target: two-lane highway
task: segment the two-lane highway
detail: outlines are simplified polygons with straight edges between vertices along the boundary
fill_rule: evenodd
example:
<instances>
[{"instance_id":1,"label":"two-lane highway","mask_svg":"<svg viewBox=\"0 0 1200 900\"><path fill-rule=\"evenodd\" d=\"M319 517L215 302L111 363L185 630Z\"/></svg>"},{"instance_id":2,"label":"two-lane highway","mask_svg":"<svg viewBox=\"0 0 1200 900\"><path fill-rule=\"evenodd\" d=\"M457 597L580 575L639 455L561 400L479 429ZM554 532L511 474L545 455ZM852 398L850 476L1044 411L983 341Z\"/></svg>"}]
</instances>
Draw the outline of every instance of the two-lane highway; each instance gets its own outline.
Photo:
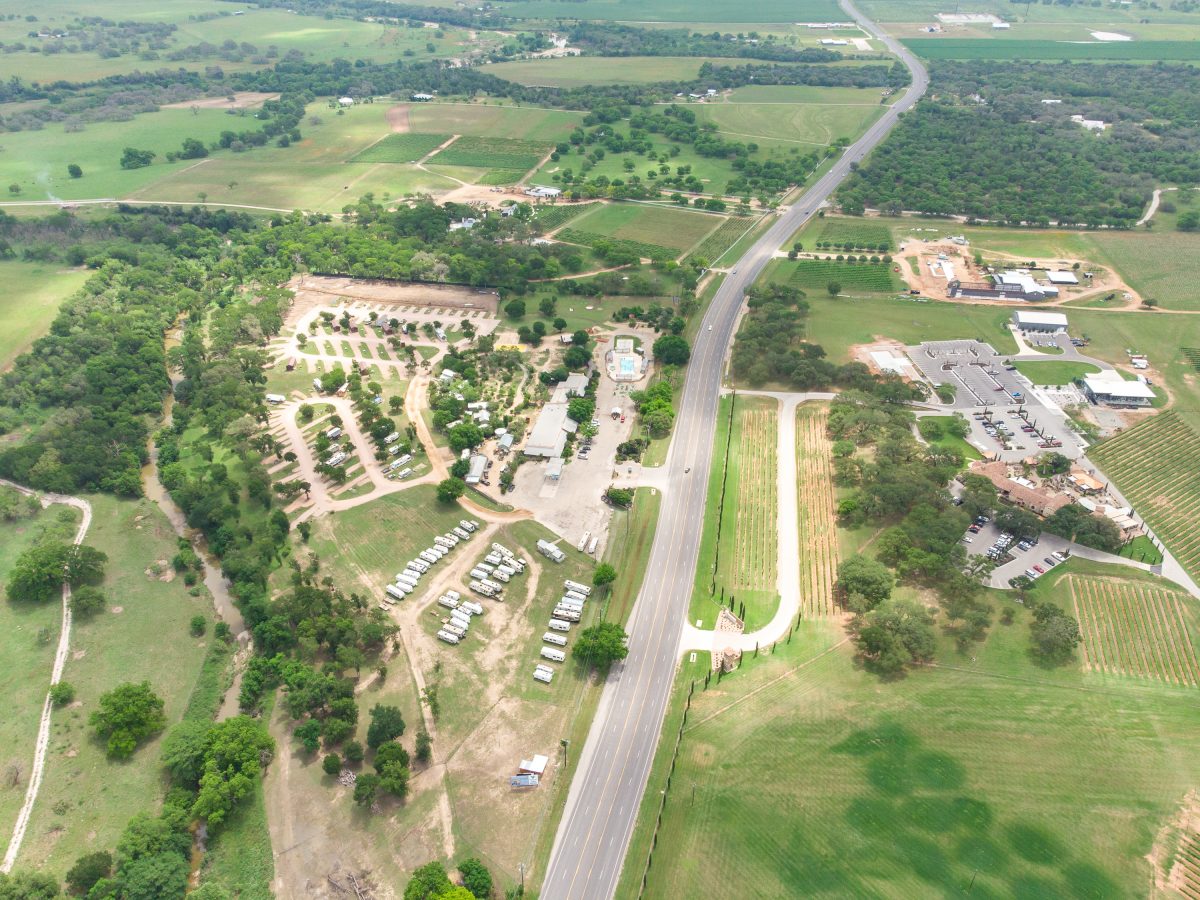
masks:
<instances>
[{"instance_id":1,"label":"two-lane highway","mask_svg":"<svg viewBox=\"0 0 1200 900\"><path fill-rule=\"evenodd\" d=\"M540 895L547 900L608 900L615 892L657 745L676 668L680 635L687 615L700 543L719 394L725 365L746 291L776 251L821 206L850 171L888 134L900 113L912 108L929 84L926 71L908 51L865 18L846 0L841 0L844 10L899 57L912 73L912 83L905 93L746 253L731 269L704 316L688 369L668 460L669 481L642 587L629 623L630 653L611 673L578 764Z\"/></svg>"}]
</instances>

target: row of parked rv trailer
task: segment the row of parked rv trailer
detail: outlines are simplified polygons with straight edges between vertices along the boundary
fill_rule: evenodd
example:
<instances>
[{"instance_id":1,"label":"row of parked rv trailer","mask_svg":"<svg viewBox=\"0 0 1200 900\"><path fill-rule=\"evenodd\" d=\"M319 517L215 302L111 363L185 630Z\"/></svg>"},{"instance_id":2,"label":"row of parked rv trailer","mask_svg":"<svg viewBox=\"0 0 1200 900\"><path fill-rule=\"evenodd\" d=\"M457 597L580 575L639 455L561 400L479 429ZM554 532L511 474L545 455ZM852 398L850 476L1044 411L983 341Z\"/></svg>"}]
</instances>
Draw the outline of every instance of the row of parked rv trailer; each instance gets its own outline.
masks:
<instances>
[{"instance_id":1,"label":"row of parked rv trailer","mask_svg":"<svg viewBox=\"0 0 1200 900\"><path fill-rule=\"evenodd\" d=\"M599 537L594 535L589 531L585 531L577 546L579 551L588 553L590 555L595 555L599 545Z\"/></svg>"},{"instance_id":2,"label":"row of parked rv trailer","mask_svg":"<svg viewBox=\"0 0 1200 900\"><path fill-rule=\"evenodd\" d=\"M494 542L486 556L474 566L470 573L470 589L478 594L499 600L503 599L501 595L504 588L515 576L523 574L528 565L526 560L517 556L514 552L503 545Z\"/></svg>"},{"instance_id":3,"label":"row of parked rv trailer","mask_svg":"<svg viewBox=\"0 0 1200 900\"><path fill-rule=\"evenodd\" d=\"M564 596L559 600L549 622L549 630L543 636L544 645L540 651L541 658L557 663L565 660L566 635L570 630L571 625L581 621L584 604L591 593L592 587L570 580L564 580ZM547 684L552 681L554 672L551 668L543 663L538 663L532 676L537 680Z\"/></svg>"},{"instance_id":4,"label":"row of parked rv trailer","mask_svg":"<svg viewBox=\"0 0 1200 900\"><path fill-rule=\"evenodd\" d=\"M462 520L458 525L443 535L435 536L432 545L424 550L406 564L404 570L397 574L394 583L386 586L384 600L380 607L386 611L395 603L416 590L423 575L453 549L460 541L468 538L480 525L472 520Z\"/></svg>"},{"instance_id":5,"label":"row of parked rv trailer","mask_svg":"<svg viewBox=\"0 0 1200 900\"><path fill-rule=\"evenodd\" d=\"M459 592L450 590L438 598L438 604L449 611L449 617L443 620L441 627L437 633L437 637L444 642L453 645L460 643L469 632L471 621L475 616L483 615L483 606L474 601L464 600Z\"/></svg>"}]
</instances>

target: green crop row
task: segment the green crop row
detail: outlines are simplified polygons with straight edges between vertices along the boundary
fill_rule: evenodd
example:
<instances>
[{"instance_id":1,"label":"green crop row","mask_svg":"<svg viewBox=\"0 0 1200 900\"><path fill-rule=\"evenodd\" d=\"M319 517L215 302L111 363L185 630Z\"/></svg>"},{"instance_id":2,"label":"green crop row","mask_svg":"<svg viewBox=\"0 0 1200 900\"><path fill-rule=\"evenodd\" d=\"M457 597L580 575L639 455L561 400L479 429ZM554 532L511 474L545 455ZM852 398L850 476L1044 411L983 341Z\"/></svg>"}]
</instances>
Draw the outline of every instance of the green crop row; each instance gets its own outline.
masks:
<instances>
[{"instance_id":1,"label":"green crop row","mask_svg":"<svg viewBox=\"0 0 1200 900\"><path fill-rule=\"evenodd\" d=\"M640 257L658 260L670 260L675 258L677 254L674 250L657 245L625 239L619 239L600 234L567 228L561 231L557 236L560 240L589 247L595 247L599 244L633 253Z\"/></svg>"}]
</instances>

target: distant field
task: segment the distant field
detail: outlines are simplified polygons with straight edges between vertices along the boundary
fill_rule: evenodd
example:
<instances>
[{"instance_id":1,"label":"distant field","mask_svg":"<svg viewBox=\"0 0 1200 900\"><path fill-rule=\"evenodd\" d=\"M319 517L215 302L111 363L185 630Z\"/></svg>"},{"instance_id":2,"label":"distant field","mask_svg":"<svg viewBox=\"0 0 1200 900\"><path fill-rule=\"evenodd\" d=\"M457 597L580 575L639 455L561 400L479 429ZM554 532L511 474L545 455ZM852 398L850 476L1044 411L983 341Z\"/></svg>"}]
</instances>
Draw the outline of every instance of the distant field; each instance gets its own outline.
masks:
<instances>
[{"instance_id":1,"label":"distant field","mask_svg":"<svg viewBox=\"0 0 1200 900\"><path fill-rule=\"evenodd\" d=\"M694 109L700 121L714 122L720 131L747 142L757 138L766 138L790 143L827 145L842 137L853 138L882 113L884 107L877 102L854 105L828 105L806 104L788 105L776 103L718 103L699 105Z\"/></svg>"},{"instance_id":2,"label":"distant field","mask_svg":"<svg viewBox=\"0 0 1200 900\"><path fill-rule=\"evenodd\" d=\"M860 219L832 218L826 217L821 223L812 238L814 245L825 244L844 249L854 249L872 251L890 251L894 246L890 230L885 224L869 220Z\"/></svg>"},{"instance_id":3,"label":"distant field","mask_svg":"<svg viewBox=\"0 0 1200 900\"><path fill-rule=\"evenodd\" d=\"M733 89L728 99L733 103L814 104L868 104L881 104L881 90L877 88L821 87L802 85L747 85Z\"/></svg>"},{"instance_id":4,"label":"distant field","mask_svg":"<svg viewBox=\"0 0 1200 900\"><path fill-rule=\"evenodd\" d=\"M1038 24L1071 23L1091 23L1095 25L1122 25L1120 29L1148 18L1155 23L1195 23L1200 21L1200 16L1175 9L1152 8L1142 5L1103 2L1095 7L1089 3L1055 4L1037 3L1011 3L999 5L992 0L957 0L951 10L943 0L863 0L860 9L877 22L911 22L926 23L934 21L936 14L948 12L973 13L990 13L1010 22Z\"/></svg>"},{"instance_id":5,"label":"distant field","mask_svg":"<svg viewBox=\"0 0 1200 900\"><path fill-rule=\"evenodd\" d=\"M1161 306L1168 309L1200 310L1200 234L1163 231L1152 233L1089 233L1087 237L1099 250L1103 258L1144 298L1156 299Z\"/></svg>"},{"instance_id":6,"label":"distant field","mask_svg":"<svg viewBox=\"0 0 1200 900\"><path fill-rule=\"evenodd\" d=\"M739 217L729 217L717 229L709 234L692 252L692 256L704 258L711 263L715 263L722 259L733 246L753 225L755 220L751 218Z\"/></svg>"},{"instance_id":7,"label":"distant field","mask_svg":"<svg viewBox=\"0 0 1200 900\"><path fill-rule=\"evenodd\" d=\"M684 252L703 239L725 221L721 216L632 203L604 204L572 222L572 228L618 239L635 241L669 248Z\"/></svg>"},{"instance_id":8,"label":"distant field","mask_svg":"<svg viewBox=\"0 0 1200 900\"><path fill-rule=\"evenodd\" d=\"M927 59L1012 59L1058 61L1063 60L1170 61L1200 61L1200 41L1112 41L1087 43L1041 40L998 40L938 38L933 39L908 39L903 42L918 55Z\"/></svg>"},{"instance_id":9,"label":"distant field","mask_svg":"<svg viewBox=\"0 0 1200 900\"><path fill-rule=\"evenodd\" d=\"M664 81L684 81L696 78L703 63L710 62L729 65L737 61L726 59L709 59L697 57L571 57L498 63L486 66L481 71L519 84L556 87L578 87L591 84L600 85L634 84Z\"/></svg>"},{"instance_id":10,"label":"distant field","mask_svg":"<svg viewBox=\"0 0 1200 900\"><path fill-rule=\"evenodd\" d=\"M430 159L431 164L513 170L524 172L533 168L551 148L547 143L506 138L467 136L462 136Z\"/></svg>"},{"instance_id":11,"label":"distant field","mask_svg":"<svg viewBox=\"0 0 1200 900\"><path fill-rule=\"evenodd\" d=\"M725 0L647 0L641 3L630 0L588 0L586 10L573 13L592 19L640 22L721 23L732 21L748 23L774 23L842 21L846 15L833 0L767 0L734 8ZM503 6L507 14L518 17L557 19L565 14L562 4L551 0L519 0Z\"/></svg>"},{"instance_id":12,"label":"distant field","mask_svg":"<svg viewBox=\"0 0 1200 900\"><path fill-rule=\"evenodd\" d=\"M390 163L409 163L418 160L434 150L450 138L451 135L414 133L391 134L352 157L349 162Z\"/></svg>"},{"instance_id":13,"label":"distant field","mask_svg":"<svg viewBox=\"0 0 1200 900\"><path fill-rule=\"evenodd\" d=\"M1194 579L1200 579L1200 534L1195 527L1196 516L1200 513L1200 487L1195 474L1200 471L1200 435L1169 409L1089 450L1089 455L1111 479Z\"/></svg>"},{"instance_id":14,"label":"distant field","mask_svg":"<svg viewBox=\"0 0 1200 900\"><path fill-rule=\"evenodd\" d=\"M32 341L46 332L61 303L84 283L91 273L84 269L66 269L52 264L3 261L0 265L0 282L5 286L0 296L0 371L7 369L21 352L28 348Z\"/></svg>"},{"instance_id":15,"label":"distant field","mask_svg":"<svg viewBox=\"0 0 1200 900\"><path fill-rule=\"evenodd\" d=\"M838 532L835 514L836 491L833 481L832 444L827 433L828 405L807 403L796 408L796 454L800 545L797 549L800 577L802 617L807 618L836 616L835 586L839 561Z\"/></svg>"},{"instance_id":16,"label":"distant field","mask_svg":"<svg viewBox=\"0 0 1200 900\"><path fill-rule=\"evenodd\" d=\"M583 119L583 113L573 111L522 107L459 103L424 103L412 105L409 110L410 126L414 131L484 136L496 138L510 138L533 141L551 141L564 140Z\"/></svg>"},{"instance_id":17,"label":"distant field","mask_svg":"<svg viewBox=\"0 0 1200 900\"><path fill-rule=\"evenodd\" d=\"M559 227L582 214L591 211L595 205L590 203L573 203L538 207L535 214L535 222L542 231L547 232Z\"/></svg>"}]
</instances>

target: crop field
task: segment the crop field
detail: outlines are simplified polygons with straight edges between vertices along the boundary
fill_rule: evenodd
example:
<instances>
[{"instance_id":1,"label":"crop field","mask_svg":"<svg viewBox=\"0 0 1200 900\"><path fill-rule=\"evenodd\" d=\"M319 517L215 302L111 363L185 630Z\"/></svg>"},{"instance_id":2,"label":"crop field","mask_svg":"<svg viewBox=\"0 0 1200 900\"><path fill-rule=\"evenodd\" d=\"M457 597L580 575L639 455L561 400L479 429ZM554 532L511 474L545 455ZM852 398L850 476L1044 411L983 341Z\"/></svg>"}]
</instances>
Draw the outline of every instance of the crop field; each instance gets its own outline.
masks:
<instances>
[{"instance_id":1,"label":"crop field","mask_svg":"<svg viewBox=\"0 0 1200 900\"><path fill-rule=\"evenodd\" d=\"M1104 3L1097 6L1087 3L1059 4L1014 4L1000 8L988 0L959 0L954 5L954 10L963 13L988 13L1000 15L1005 21L1043 25L1058 23L1090 23L1121 26L1118 30L1127 31L1129 26L1148 16L1147 8L1136 4ZM864 0L861 8L865 14L880 22L914 22L927 23L934 20L935 14L949 11L943 0ZM1199 18L1181 8L1154 10L1153 21L1160 23L1195 23Z\"/></svg>"},{"instance_id":2,"label":"crop field","mask_svg":"<svg viewBox=\"0 0 1200 900\"><path fill-rule=\"evenodd\" d=\"M696 57L567 57L506 62L486 66L480 71L503 79L525 85L572 88L590 85L619 85L671 81L687 81L697 78L702 64L706 62L728 64L731 60L719 60Z\"/></svg>"},{"instance_id":3,"label":"crop field","mask_svg":"<svg viewBox=\"0 0 1200 900\"><path fill-rule=\"evenodd\" d=\"M550 232L584 213L592 210L596 204L588 203L574 203L570 204L541 205L536 208L534 223L544 232Z\"/></svg>"},{"instance_id":4,"label":"crop field","mask_svg":"<svg viewBox=\"0 0 1200 900\"><path fill-rule=\"evenodd\" d=\"M1184 606L1188 599L1175 591L1115 579L1068 576L1066 580L1084 641L1083 660L1085 670L1155 679L1166 683L1195 687L1200 686L1200 671Z\"/></svg>"},{"instance_id":5,"label":"crop field","mask_svg":"<svg viewBox=\"0 0 1200 900\"><path fill-rule=\"evenodd\" d=\"M363 163L409 163L417 161L439 147L449 139L451 135L415 133L391 134L352 157L348 162Z\"/></svg>"},{"instance_id":6,"label":"crop field","mask_svg":"<svg viewBox=\"0 0 1200 900\"><path fill-rule=\"evenodd\" d=\"M600 20L643 22L722 23L733 21L745 24L841 21L846 17L834 0L765 0L733 9L727 0L652 0L635 4L627 0L589 0L586 12L587 18ZM504 5L505 14L521 18L557 19L565 15L561 4L555 0L518 0Z\"/></svg>"},{"instance_id":7,"label":"crop field","mask_svg":"<svg viewBox=\"0 0 1200 900\"><path fill-rule=\"evenodd\" d=\"M671 781L645 897L706 896L706 885L743 883L753 873L753 896L889 897L970 896L1044 898L1146 896L1151 892L1144 856L1200 774L1200 757L1191 738L1200 723L1194 690L1147 679L1111 679L1098 692L1094 676L1073 665L1046 671L1028 659L1028 613L1018 608L1014 626L994 626L969 663L942 637L935 666L886 683L865 672L825 624L803 620L791 643L742 662L742 669L705 691L697 684L676 764L656 768L647 793L657 795ZM646 850L628 863L624 884L640 883ZM650 847L644 813L633 846Z\"/></svg>"},{"instance_id":8,"label":"crop field","mask_svg":"<svg viewBox=\"0 0 1200 900\"><path fill-rule=\"evenodd\" d=\"M1200 280L1200 235L1166 231L1150 234L1140 233L1118 234L1091 233L1086 236L1101 254L1101 261L1108 262L1145 299L1155 299L1165 309L1200 310L1200 293L1195 289Z\"/></svg>"},{"instance_id":9,"label":"crop field","mask_svg":"<svg viewBox=\"0 0 1200 900\"><path fill-rule=\"evenodd\" d=\"M688 250L711 233L725 221L723 217L671 208L628 203L599 204L586 216L573 223L580 230L616 239L630 241L682 251Z\"/></svg>"},{"instance_id":10,"label":"crop field","mask_svg":"<svg viewBox=\"0 0 1200 900\"><path fill-rule=\"evenodd\" d=\"M894 246L890 228L885 224L867 220L827 217L820 220L820 225L810 239L814 242L814 246L826 245L840 249L875 251L890 251Z\"/></svg>"},{"instance_id":11,"label":"crop field","mask_svg":"<svg viewBox=\"0 0 1200 900\"><path fill-rule=\"evenodd\" d=\"M4 261L0 263L0 280L6 287L0 298L0 371L4 371L37 338L46 332L59 307L69 295L82 286L91 273L83 269L65 269L51 264Z\"/></svg>"},{"instance_id":12,"label":"crop field","mask_svg":"<svg viewBox=\"0 0 1200 900\"><path fill-rule=\"evenodd\" d=\"M1194 526L1200 508L1200 485L1195 477L1200 468L1200 436L1172 410L1168 410L1104 442L1090 451L1089 455L1113 481L1193 578L1200 578L1200 534Z\"/></svg>"},{"instance_id":13,"label":"crop field","mask_svg":"<svg viewBox=\"0 0 1200 900\"><path fill-rule=\"evenodd\" d=\"M717 229L711 232L696 246L691 255L695 257L701 257L714 264L723 257L730 249L755 223L754 219L746 217L729 217L723 221Z\"/></svg>"},{"instance_id":14,"label":"crop field","mask_svg":"<svg viewBox=\"0 0 1200 900\"><path fill-rule=\"evenodd\" d=\"M1140 61L1200 61L1200 42L1180 40L1148 41L1115 41L1086 43L1046 40L985 40L966 38L936 38L932 39L907 39L902 42L918 55L926 59L985 60L1042 60L1049 61L1072 60Z\"/></svg>"},{"instance_id":15,"label":"crop field","mask_svg":"<svg viewBox=\"0 0 1200 900\"><path fill-rule=\"evenodd\" d=\"M533 168L550 149L548 144L541 142L504 138L469 136L462 136L431 158L430 162L437 165L473 167L511 170L525 172Z\"/></svg>"},{"instance_id":16,"label":"crop field","mask_svg":"<svg viewBox=\"0 0 1200 900\"><path fill-rule=\"evenodd\" d=\"M408 115L412 131L454 134L551 142L566 139L574 128L582 121L584 114L576 111L468 103L435 103L411 104Z\"/></svg>"},{"instance_id":17,"label":"crop field","mask_svg":"<svg viewBox=\"0 0 1200 900\"><path fill-rule=\"evenodd\" d=\"M729 586L734 591L770 591L777 581L777 553L776 524L778 512L777 484L778 476L777 441L777 413L772 400L769 405L743 404L739 412L737 432L737 450L730 463L729 483L737 486L736 520L724 523L732 532L734 547L732 573Z\"/></svg>"},{"instance_id":18,"label":"crop field","mask_svg":"<svg viewBox=\"0 0 1200 900\"><path fill-rule=\"evenodd\" d=\"M797 408L796 458L799 499L799 556L802 615L806 618L833 616L838 612L833 597L839 560L831 446L827 433L828 408L823 405L804 404Z\"/></svg>"},{"instance_id":19,"label":"crop field","mask_svg":"<svg viewBox=\"0 0 1200 900\"><path fill-rule=\"evenodd\" d=\"M779 270L789 284L809 292L825 292L831 282L839 283L843 292L854 293L879 293L894 292L901 289L899 280L891 271L891 265L884 263L852 263L820 259L803 259L794 261L781 261Z\"/></svg>"},{"instance_id":20,"label":"crop field","mask_svg":"<svg viewBox=\"0 0 1200 900\"><path fill-rule=\"evenodd\" d=\"M715 123L720 133L747 142L765 139L794 144L825 146L843 137L854 138L880 115L883 109L876 94L875 99L859 104L813 104L749 103L745 102L705 104L695 107L698 121Z\"/></svg>"},{"instance_id":21,"label":"crop field","mask_svg":"<svg viewBox=\"0 0 1200 900\"><path fill-rule=\"evenodd\" d=\"M569 227L561 230L555 236L557 240L592 248L599 242L606 242L621 250L635 254L640 258L648 258L652 260L674 260L678 254L672 249L658 245L616 238L593 232L588 232Z\"/></svg>"}]
</instances>

